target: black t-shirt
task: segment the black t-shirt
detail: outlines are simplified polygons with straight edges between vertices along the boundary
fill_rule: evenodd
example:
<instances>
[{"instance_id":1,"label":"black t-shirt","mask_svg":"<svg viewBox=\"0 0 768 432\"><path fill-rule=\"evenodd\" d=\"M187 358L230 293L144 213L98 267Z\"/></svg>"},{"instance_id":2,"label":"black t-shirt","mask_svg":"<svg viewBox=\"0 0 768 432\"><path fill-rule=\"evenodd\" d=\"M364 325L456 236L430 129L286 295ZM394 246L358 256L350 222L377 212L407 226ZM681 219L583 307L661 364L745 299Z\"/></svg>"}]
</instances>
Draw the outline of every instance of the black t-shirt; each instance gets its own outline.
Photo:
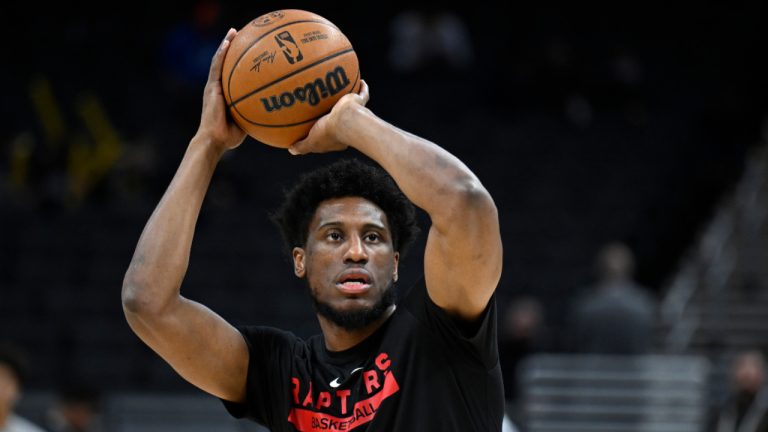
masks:
<instances>
[{"instance_id":1,"label":"black t-shirt","mask_svg":"<svg viewBox=\"0 0 768 432\"><path fill-rule=\"evenodd\" d=\"M465 328L432 302L422 279L411 291L386 323L365 341L345 351L333 352L327 350L320 334L305 341L287 332L268 327L244 327L240 329L249 347L250 357L245 404L224 402L230 414L238 418L247 417L267 426L272 432L321 431L391 432L396 431L495 431L501 431L504 404L501 373L498 358L495 295L473 329Z\"/></svg>"}]
</instances>

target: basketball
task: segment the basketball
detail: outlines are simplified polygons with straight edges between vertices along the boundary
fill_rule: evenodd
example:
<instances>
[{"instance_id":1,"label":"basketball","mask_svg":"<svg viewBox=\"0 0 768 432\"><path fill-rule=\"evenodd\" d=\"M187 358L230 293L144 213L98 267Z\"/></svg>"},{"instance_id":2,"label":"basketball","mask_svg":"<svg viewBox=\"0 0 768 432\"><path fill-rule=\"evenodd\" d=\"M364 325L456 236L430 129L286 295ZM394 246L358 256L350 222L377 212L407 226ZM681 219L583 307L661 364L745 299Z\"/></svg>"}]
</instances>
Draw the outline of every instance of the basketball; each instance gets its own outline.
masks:
<instances>
[{"instance_id":1,"label":"basketball","mask_svg":"<svg viewBox=\"0 0 768 432\"><path fill-rule=\"evenodd\" d=\"M359 91L360 77L357 55L346 36L331 22L317 14L300 10L278 10L256 18L241 29L231 43L224 59L222 74L223 93L233 120L250 136L261 142L275 147L286 148L305 137L317 119L328 113L336 102L345 94Z\"/></svg>"}]
</instances>

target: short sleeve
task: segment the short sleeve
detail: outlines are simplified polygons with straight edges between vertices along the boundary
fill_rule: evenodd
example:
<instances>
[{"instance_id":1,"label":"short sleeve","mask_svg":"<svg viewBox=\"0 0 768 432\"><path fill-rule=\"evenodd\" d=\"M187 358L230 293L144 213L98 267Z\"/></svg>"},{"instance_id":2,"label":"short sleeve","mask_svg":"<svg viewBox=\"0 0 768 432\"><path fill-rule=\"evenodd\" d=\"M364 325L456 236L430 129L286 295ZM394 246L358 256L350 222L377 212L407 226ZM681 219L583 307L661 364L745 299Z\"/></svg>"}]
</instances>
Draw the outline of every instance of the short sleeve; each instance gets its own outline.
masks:
<instances>
[{"instance_id":1,"label":"short sleeve","mask_svg":"<svg viewBox=\"0 0 768 432\"><path fill-rule=\"evenodd\" d=\"M285 421L289 404L290 392L287 384L291 382L289 376L296 348L300 341L297 337L290 333L269 327L255 326L238 327L247 344L249 352L249 362L246 386L246 399L244 403L238 403L222 400L228 412L235 418L248 418L267 426L274 425L276 421Z\"/></svg>"},{"instance_id":2,"label":"short sleeve","mask_svg":"<svg viewBox=\"0 0 768 432\"><path fill-rule=\"evenodd\" d=\"M471 358L482 365L485 369L490 369L496 366L498 362L496 301L495 294L491 297L487 306L476 322L467 323L450 316L441 308L432 301L428 294L423 276L411 289L405 298L403 305L432 333L442 340L448 350L459 350L464 353L466 357Z\"/></svg>"}]
</instances>

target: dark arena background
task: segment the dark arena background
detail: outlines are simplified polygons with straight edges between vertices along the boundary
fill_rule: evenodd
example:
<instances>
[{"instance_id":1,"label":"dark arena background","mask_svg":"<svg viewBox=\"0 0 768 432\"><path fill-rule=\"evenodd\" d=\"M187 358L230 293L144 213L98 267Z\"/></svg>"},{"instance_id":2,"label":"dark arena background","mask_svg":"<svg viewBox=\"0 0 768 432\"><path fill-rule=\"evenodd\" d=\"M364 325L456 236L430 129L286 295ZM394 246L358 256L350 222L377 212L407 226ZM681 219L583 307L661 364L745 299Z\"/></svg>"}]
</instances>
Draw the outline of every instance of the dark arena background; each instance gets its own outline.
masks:
<instances>
[{"instance_id":1,"label":"dark arena background","mask_svg":"<svg viewBox=\"0 0 768 432\"><path fill-rule=\"evenodd\" d=\"M118 2L44 5L15 1L0 6L3 87L0 114L0 342L24 353L28 374L18 413L51 430L63 393L97 402L99 430L257 430L253 424L231 420L217 401L188 384L133 334L124 320L120 299L121 282L144 224L166 188L199 121L203 88L211 56L229 27L239 28L261 14L281 8L307 9L333 21L351 40L372 93L368 107L388 122L439 144L466 162L492 194L499 210L504 244L504 270L497 292L502 362L512 362L507 371L509 414L519 430L704 431L729 395L731 363L744 351L768 349L768 155L768 70L765 63L768 10L759 2L717 7L698 4L684 10L635 2L594 9L578 3L568 7L465 2L462 8L419 2L219 2L211 0L181 4ZM203 207L182 294L208 306L234 324L270 324L305 337L320 331L302 282L295 279L268 213L280 203L283 189L303 171L340 157L336 154L296 157L249 139L220 162ZM655 304L652 341L640 353L585 352L572 329L573 306L597 280L594 263L603 245L621 241L634 254L634 278ZM627 399L617 390L665 376L692 374L686 383ZM514 314L533 312L534 339L508 345ZM420 273L424 233L400 271L405 286ZM623 380L601 394L599 372L609 370ZM557 395L575 388L599 389L587 400ZM683 414L666 412L681 399Z\"/></svg>"}]
</instances>

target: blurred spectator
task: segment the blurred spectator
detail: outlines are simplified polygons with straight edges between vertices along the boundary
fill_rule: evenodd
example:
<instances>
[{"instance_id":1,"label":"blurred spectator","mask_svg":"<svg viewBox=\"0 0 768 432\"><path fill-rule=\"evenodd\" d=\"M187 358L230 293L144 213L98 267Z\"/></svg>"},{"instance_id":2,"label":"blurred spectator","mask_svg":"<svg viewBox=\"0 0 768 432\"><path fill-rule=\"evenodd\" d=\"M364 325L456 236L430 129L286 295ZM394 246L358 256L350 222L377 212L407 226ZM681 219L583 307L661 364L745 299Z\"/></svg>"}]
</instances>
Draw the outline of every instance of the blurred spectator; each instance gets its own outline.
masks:
<instances>
[{"instance_id":1,"label":"blurred spectator","mask_svg":"<svg viewBox=\"0 0 768 432\"><path fill-rule=\"evenodd\" d=\"M612 243L603 247L597 258L598 282L572 307L572 323L573 337L570 343L575 351L586 353L611 354L641 354L650 351L653 341L657 304L646 289L633 281L634 261L633 252L623 243Z\"/></svg>"},{"instance_id":2,"label":"blurred spectator","mask_svg":"<svg viewBox=\"0 0 768 432\"><path fill-rule=\"evenodd\" d=\"M103 430L101 423L101 396L97 390L87 385L70 385L61 390L56 404L49 413L48 428L53 432L99 432Z\"/></svg>"},{"instance_id":3,"label":"blurred spectator","mask_svg":"<svg viewBox=\"0 0 768 432\"><path fill-rule=\"evenodd\" d=\"M394 70L401 72L413 72L426 67L434 63L458 70L466 69L471 65L474 59L473 49L467 26L458 15L452 12L440 10L436 11L422 12L414 10L408 10L397 15L391 23L392 41L389 55L390 63Z\"/></svg>"},{"instance_id":4,"label":"blurred spectator","mask_svg":"<svg viewBox=\"0 0 768 432\"><path fill-rule=\"evenodd\" d=\"M548 348L547 335L544 323L543 309L539 301L531 297L522 297L509 302L504 311L499 344L501 366L504 384L505 397L507 404L507 410L511 420L519 420L517 413L518 409L518 394L517 371L520 362L531 354L544 351Z\"/></svg>"},{"instance_id":5,"label":"blurred spectator","mask_svg":"<svg viewBox=\"0 0 768 432\"><path fill-rule=\"evenodd\" d=\"M171 84L195 92L205 84L210 66L210 60L222 39L219 22L221 5L215 0L199 0L194 5L189 19L171 28L166 35L161 54L161 60L165 69L170 75Z\"/></svg>"},{"instance_id":6,"label":"blurred spectator","mask_svg":"<svg viewBox=\"0 0 768 432\"><path fill-rule=\"evenodd\" d=\"M711 432L768 432L768 392L765 385L765 360L763 354L756 350L741 352L734 360L731 366L730 373L733 388L723 404L718 409L711 424Z\"/></svg>"},{"instance_id":7,"label":"blurred spectator","mask_svg":"<svg viewBox=\"0 0 768 432\"><path fill-rule=\"evenodd\" d=\"M0 432L43 432L43 430L33 424L29 421L15 414L14 409L16 404L20 398L25 368L25 363L21 354L18 350L10 347L0 347Z\"/></svg>"}]
</instances>

